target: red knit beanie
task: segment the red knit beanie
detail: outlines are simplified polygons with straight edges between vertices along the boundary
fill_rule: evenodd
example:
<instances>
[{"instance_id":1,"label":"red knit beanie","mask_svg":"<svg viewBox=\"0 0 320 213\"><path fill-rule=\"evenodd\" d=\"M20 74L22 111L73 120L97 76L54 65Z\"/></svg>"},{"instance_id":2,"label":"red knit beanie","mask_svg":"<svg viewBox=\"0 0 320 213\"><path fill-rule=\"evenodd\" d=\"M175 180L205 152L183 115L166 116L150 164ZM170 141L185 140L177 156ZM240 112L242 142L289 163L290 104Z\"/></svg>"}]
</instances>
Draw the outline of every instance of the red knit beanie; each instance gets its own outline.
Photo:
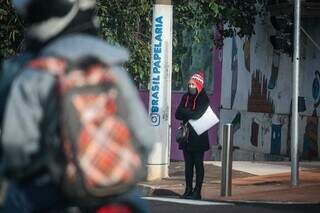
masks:
<instances>
[{"instance_id":1,"label":"red knit beanie","mask_svg":"<svg viewBox=\"0 0 320 213\"><path fill-rule=\"evenodd\" d=\"M201 70L196 73L192 75L188 83L192 83L191 82L195 84L198 92L196 96L193 100L193 105L192 110L195 110L196 106L196 100L199 94L202 90L204 86L204 72ZM189 106L188 105L189 99L189 95L188 95L185 103L185 107Z\"/></svg>"},{"instance_id":2,"label":"red knit beanie","mask_svg":"<svg viewBox=\"0 0 320 213\"><path fill-rule=\"evenodd\" d=\"M198 71L198 72L192 75L189 81L189 83L192 82L195 84L197 89L198 93L200 93L204 86L204 72L201 70Z\"/></svg>"}]
</instances>

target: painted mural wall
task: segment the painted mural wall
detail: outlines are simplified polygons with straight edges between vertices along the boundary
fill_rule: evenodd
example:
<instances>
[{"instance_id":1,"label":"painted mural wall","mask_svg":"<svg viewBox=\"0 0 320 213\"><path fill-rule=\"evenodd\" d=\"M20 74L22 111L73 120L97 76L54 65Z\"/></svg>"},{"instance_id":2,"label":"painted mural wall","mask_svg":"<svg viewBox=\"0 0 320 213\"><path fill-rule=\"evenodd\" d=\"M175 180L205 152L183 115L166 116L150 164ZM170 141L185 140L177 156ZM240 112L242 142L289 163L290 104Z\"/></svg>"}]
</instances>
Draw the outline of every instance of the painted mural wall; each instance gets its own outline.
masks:
<instances>
[{"instance_id":1,"label":"painted mural wall","mask_svg":"<svg viewBox=\"0 0 320 213\"><path fill-rule=\"evenodd\" d=\"M225 40L225 44L223 50L221 106L220 117L221 117L220 132L224 123L234 123L234 141L235 145L240 147L240 151L236 151L234 157L239 160L248 160L248 155L255 153L262 153L262 160L270 160L270 156L288 156L290 149L290 110L292 83L292 60L288 55L276 52L269 41L269 37L275 32L269 20L269 16L258 20L255 29L256 34L249 38L244 38L234 37ZM300 84L299 91L305 102L306 110L300 113L299 126L299 150L303 159L311 160L320 159L320 129L319 125L320 103L320 51L314 47L312 43L301 33L302 39L301 56L302 58L300 70ZM302 25L318 44L320 43L320 24L319 20L309 20L302 20Z\"/></svg>"}]
</instances>

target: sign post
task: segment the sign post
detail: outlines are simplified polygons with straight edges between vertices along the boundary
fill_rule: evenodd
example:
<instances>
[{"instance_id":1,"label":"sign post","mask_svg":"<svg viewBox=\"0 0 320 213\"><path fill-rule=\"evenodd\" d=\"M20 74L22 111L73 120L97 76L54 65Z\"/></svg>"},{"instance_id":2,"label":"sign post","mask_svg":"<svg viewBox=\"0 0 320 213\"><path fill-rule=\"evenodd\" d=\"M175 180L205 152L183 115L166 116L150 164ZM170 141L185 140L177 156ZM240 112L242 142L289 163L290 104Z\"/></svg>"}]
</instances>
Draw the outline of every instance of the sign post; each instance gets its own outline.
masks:
<instances>
[{"instance_id":1,"label":"sign post","mask_svg":"<svg viewBox=\"0 0 320 213\"><path fill-rule=\"evenodd\" d=\"M148 160L148 180L161 179L159 178L168 177L168 172L171 136L171 84L172 62L172 31L173 9L170 1L157 1L153 8L152 46L150 83L149 88L149 115L151 123L155 133L154 138L154 146Z\"/></svg>"}]
</instances>

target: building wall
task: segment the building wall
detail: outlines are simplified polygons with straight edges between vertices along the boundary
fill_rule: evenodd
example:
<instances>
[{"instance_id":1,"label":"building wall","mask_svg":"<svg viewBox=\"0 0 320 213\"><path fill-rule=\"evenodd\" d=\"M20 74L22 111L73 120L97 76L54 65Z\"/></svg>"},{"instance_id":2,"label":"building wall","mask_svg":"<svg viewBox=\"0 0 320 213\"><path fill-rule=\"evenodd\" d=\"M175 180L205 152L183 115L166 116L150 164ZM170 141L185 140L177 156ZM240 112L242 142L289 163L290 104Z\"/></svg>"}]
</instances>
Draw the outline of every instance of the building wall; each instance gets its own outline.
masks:
<instances>
[{"instance_id":1,"label":"building wall","mask_svg":"<svg viewBox=\"0 0 320 213\"><path fill-rule=\"evenodd\" d=\"M290 106L292 94L292 60L288 55L275 52L269 40L269 36L273 34L274 30L267 17L258 20L255 29L256 34L249 38L241 38L237 37L226 39L223 50L221 106L220 115L221 119L220 126L221 131L223 123L233 123L235 128L234 135L234 141L235 145L240 147L240 151L235 151L235 159L242 160L250 160L254 159L265 160L279 159L279 157L287 157L290 150ZM299 124L299 149L304 159L319 159L320 154L319 117L320 109L319 105L320 99L320 59L320 51L302 34L301 45L300 88L300 96L305 97L306 111L300 113ZM305 29L315 40L319 45L320 41L320 24L319 20L309 20L302 22Z\"/></svg>"}]
</instances>

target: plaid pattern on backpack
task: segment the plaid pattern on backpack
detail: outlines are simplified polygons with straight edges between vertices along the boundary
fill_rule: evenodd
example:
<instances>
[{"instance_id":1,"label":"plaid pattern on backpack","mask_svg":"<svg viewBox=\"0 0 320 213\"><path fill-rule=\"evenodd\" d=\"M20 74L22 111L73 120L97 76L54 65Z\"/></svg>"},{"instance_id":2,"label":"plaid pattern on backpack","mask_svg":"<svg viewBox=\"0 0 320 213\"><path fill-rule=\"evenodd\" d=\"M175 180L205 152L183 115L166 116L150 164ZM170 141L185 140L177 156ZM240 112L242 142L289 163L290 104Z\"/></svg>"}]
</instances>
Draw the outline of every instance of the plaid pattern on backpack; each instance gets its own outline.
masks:
<instances>
[{"instance_id":1,"label":"plaid pattern on backpack","mask_svg":"<svg viewBox=\"0 0 320 213\"><path fill-rule=\"evenodd\" d=\"M117 87L117 83L118 79L110 72L111 68L101 62L96 61L87 63L85 67L72 66L63 59L52 57L45 57L36 59L31 61L29 66L34 69L49 72L57 76L57 93L60 97L60 102L61 108L59 113L61 124L62 155L67 159L65 165L63 165L62 188L67 198L79 201L84 200L108 197L122 193L135 184L141 174L142 162L140 154L134 145L134 138L131 131L126 122L126 116L127 112L126 107L122 100L122 95Z\"/></svg>"}]
</instances>

